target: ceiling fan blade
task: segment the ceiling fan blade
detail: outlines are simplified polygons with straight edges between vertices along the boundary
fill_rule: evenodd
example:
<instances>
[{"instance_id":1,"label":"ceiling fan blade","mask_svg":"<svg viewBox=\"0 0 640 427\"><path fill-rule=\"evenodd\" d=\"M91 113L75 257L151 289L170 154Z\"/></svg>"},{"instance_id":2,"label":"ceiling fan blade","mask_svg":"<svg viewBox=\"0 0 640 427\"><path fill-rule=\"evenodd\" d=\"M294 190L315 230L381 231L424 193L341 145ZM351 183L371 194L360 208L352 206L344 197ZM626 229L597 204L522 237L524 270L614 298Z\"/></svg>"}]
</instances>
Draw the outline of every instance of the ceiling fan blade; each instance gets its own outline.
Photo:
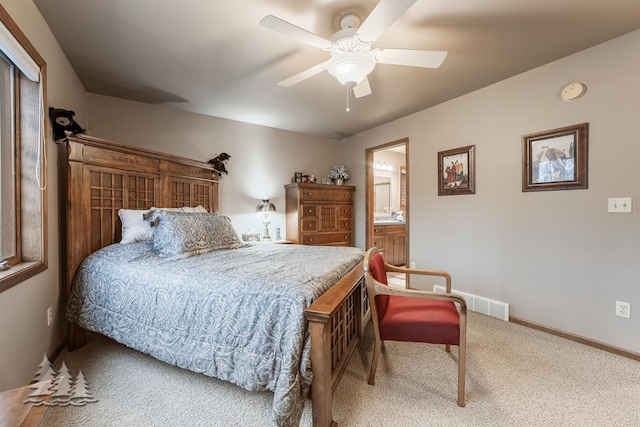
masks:
<instances>
[{"instance_id":1,"label":"ceiling fan blade","mask_svg":"<svg viewBox=\"0 0 640 427\"><path fill-rule=\"evenodd\" d=\"M429 68L439 68L447 55L446 51L412 50L406 49L379 49L375 56L377 63Z\"/></svg>"},{"instance_id":2,"label":"ceiling fan blade","mask_svg":"<svg viewBox=\"0 0 640 427\"><path fill-rule=\"evenodd\" d=\"M325 61L297 74L279 82L278 85L286 87L292 86L304 80L314 76L327 69L327 62Z\"/></svg>"},{"instance_id":3,"label":"ceiling fan blade","mask_svg":"<svg viewBox=\"0 0 640 427\"><path fill-rule=\"evenodd\" d=\"M333 47L334 43L317 35L310 32L272 15L267 15L259 23L261 26L281 33L313 46L327 50Z\"/></svg>"},{"instance_id":4,"label":"ceiling fan blade","mask_svg":"<svg viewBox=\"0 0 640 427\"><path fill-rule=\"evenodd\" d=\"M381 0L365 20L356 33L357 38L362 42L367 43L373 43L403 14L418 0Z\"/></svg>"},{"instance_id":5,"label":"ceiling fan blade","mask_svg":"<svg viewBox=\"0 0 640 427\"><path fill-rule=\"evenodd\" d=\"M360 98L368 95L372 93L371 90L369 82L367 77L365 77L359 84L354 87L353 86L353 91L355 98Z\"/></svg>"}]
</instances>

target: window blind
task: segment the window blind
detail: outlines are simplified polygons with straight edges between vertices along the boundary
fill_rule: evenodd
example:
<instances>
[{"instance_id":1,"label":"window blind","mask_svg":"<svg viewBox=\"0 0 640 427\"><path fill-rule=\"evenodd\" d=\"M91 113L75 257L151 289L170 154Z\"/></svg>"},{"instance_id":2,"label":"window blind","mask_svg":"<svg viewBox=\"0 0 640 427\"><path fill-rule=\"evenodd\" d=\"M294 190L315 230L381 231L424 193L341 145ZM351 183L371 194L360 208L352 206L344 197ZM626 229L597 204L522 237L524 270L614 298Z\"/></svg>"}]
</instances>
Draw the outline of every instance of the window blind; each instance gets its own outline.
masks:
<instances>
[{"instance_id":1,"label":"window blind","mask_svg":"<svg viewBox=\"0 0 640 427\"><path fill-rule=\"evenodd\" d=\"M21 71L29 80L36 82L40 82L40 68L9 30L4 24L0 23L0 49Z\"/></svg>"}]
</instances>

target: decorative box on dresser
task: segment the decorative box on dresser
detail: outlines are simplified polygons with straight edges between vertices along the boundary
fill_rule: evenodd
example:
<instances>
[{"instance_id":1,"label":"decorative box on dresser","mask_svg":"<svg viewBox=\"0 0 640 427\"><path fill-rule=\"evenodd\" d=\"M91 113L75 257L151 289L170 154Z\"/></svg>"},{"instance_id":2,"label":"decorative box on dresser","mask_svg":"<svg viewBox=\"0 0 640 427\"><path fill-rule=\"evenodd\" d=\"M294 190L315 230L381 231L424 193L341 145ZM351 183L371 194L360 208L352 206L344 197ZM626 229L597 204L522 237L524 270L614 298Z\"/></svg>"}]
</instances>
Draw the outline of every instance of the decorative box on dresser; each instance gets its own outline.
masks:
<instances>
[{"instance_id":1,"label":"decorative box on dresser","mask_svg":"<svg viewBox=\"0 0 640 427\"><path fill-rule=\"evenodd\" d=\"M306 183L295 183L286 185L286 236L296 244L315 245L354 246L353 224L353 194L355 190L355 186Z\"/></svg>"}]
</instances>

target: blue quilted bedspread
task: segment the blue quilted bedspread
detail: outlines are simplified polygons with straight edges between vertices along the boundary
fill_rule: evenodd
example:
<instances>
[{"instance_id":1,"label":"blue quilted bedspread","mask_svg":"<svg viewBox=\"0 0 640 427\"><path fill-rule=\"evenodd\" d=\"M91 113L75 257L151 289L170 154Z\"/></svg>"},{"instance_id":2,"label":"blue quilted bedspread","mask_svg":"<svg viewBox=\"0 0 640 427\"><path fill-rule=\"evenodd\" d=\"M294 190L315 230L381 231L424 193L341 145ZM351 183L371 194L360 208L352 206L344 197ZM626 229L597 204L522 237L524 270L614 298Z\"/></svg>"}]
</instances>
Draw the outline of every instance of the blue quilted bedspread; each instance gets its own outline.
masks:
<instances>
[{"instance_id":1,"label":"blue quilted bedspread","mask_svg":"<svg viewBox=\"0 0 640 427\"><path fill-rule=\"evenodd\" d=\"M67 312L67 319L85 328L105 335L165 362L234 383L248 390L270 390L274 392L273 419L280 426L298 425L305 399L311 383L309 329L303 310L363 259L364 252L356 248L269 244L247 245L238 249L215 251L185 259L169 260L157 257L153 252L152 243L111 244L86 258L77 273Z\"/></svg>"}]
</instances>

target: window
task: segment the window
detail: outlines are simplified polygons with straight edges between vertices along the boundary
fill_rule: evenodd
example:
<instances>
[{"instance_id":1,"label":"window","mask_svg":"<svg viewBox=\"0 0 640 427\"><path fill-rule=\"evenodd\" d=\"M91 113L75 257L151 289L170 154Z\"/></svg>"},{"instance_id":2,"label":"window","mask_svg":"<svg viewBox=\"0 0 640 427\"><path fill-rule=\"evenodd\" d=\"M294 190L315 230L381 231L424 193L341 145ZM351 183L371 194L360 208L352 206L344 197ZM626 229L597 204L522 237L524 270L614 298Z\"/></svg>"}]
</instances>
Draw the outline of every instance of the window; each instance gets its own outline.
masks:
<instances>
[{"instance_id":1,"label":"window","mask_svg":"<svg viewBox=\"0 0 640 427\"><path fill-rule=\"evenodd\" d=\"M10 262L16 260L16 217L15 213L16 201L16 182L15 178L18 165L15 161L15 148L13 116L15 100L14 85L15 66L6 56L0 53L0 79L2 86L0 93L0 136L1 140L0 165L0 223L1 227L0 236L2 243L0 250L0 258L4 261Z\"/></svg>"},{"instance_id":2,"label":"window","mask_svg":"<svg viewBox=\"0 0 640 427\"><path fill-rule=\"evenodd\" d=\"M46 148L44 143L45 121L44 93L46 64L4 9L0 6L0 224L0 293L47 268L46 237Z\"/></svg>"}]
</instances>

